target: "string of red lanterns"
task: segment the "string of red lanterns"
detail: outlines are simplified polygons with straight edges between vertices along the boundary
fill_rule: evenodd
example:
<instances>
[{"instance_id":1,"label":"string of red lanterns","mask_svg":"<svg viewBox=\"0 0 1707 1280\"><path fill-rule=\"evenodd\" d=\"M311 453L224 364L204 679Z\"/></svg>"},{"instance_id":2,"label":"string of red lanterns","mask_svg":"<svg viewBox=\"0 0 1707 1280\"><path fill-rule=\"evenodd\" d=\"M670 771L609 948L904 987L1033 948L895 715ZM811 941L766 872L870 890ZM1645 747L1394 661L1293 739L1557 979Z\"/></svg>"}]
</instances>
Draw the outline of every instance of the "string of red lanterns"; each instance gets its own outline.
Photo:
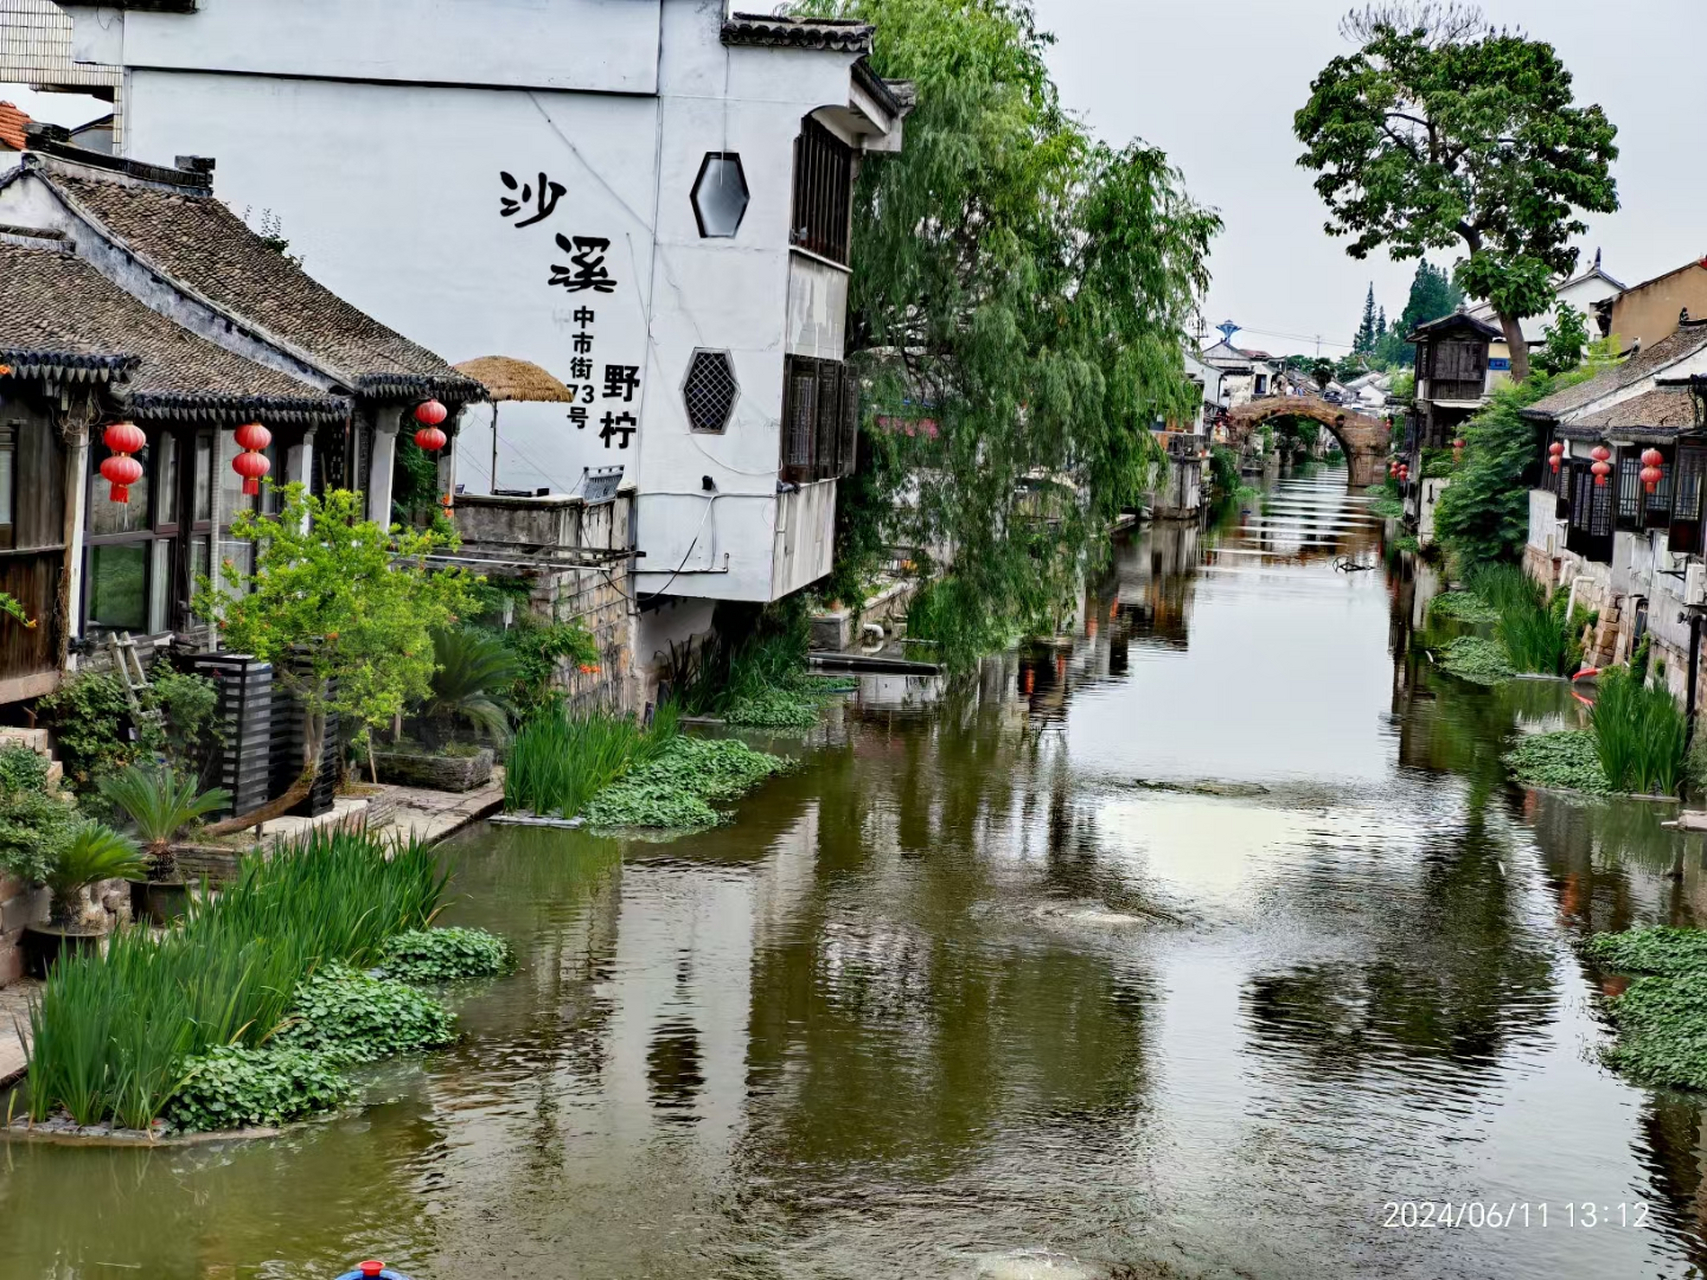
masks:
<instances>
[{"instance_id":1,"label":"string of red lanterns","mask_svg":"<svg viewBox=\"0 0 1707 1280\"><path fill-rule=\"evenodd\" d=\"M232 459L232 469L244 479L242 491L245 495L252 496L259 494L259 480L270 472L270 462L262 452L270 445L272 438L271 432L260 423L248 423L238 427L234 433L234 440L242 451Z\"/></svg>"},{"instance_id":2,"label":"string of red lanterns","mask_svg":"<svg viewBox=\"0 0 1707 1280\"><path fill-rule=\"evenodd\" d=\"M1549 452L1551 468L1555 474L1559 472L1565 448L1564 442L1554 441L1549 447Z\"/></svg>"},{"instance_id":3,"label":"string of red lanterns","mask_svg":"<svg viewBox=\"0 0 1707 1280\"><path fill-rule=\"evenodd\" d=\"M1590 468L1595 478L1595 487L1604 487L1613 469L1610 462L1611 450L1604 445L1598 445L1590 452L1594 460Z\"/></svg>"},{"instance_id":4,"label":"string of red lanterns","mask_svg":"<svg viewBox=\"0 0 1707 1280\"><path fill-rule=\"evenodd\" d=\"M1467 440L1462 437L1457 437L1452 442L1452 446L1454 454L1454 460L1455 464L1462 462L1464 452L1467 446Z\"/></svg>"},{"instance_id":5,"label":"string of red lanterns","mask_svg":"<svg viewBox=\"0 0 1707 1280\"><path fill-rule=\"evenodd\" d=\"M133 422L121 421L108 426L103 435L103 442L112 455L101 462L100 473L110 484L110 501L127 504L129 500L129 487L142 479L145 471L140 462L132 456L147 446L147 437Z\"/></svg>"},{"instance_id":6,"label":"string of red lanterns","mask_svg":"<svg viewBox=\"0 0 1707 1280\"><path fill-rule=\"evenodd\" d=\"M1650 447L1641 454L1642 467L1640 478L1649 494L1655 493L1658 485L1663 478L1664 455L1657 449Z\"/></svg>"},{"instance_id":7,"label":"string of red lanterns","mask_svg":"<svg viewBox=\"0 0 1707 1280\"><path fill-rule=\"evenodd\" d=\"M444 448L448 442L448 437L439 427L448 418L448 411L444 405L435 399L430 399L415 407L414 417L422 426L415 434L414 439L417 446L426 452L435 452Z\"/></svg>"}]
</instances>

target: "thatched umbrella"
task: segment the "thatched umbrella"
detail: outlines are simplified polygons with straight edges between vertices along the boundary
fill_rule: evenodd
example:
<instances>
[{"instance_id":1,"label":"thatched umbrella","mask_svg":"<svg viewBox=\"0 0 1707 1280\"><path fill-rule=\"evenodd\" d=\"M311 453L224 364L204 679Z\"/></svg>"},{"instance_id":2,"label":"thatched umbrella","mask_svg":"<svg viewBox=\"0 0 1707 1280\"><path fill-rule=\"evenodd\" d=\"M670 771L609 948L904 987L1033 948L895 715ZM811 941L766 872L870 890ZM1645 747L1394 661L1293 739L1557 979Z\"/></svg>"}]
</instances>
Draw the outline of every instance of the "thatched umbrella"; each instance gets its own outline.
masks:
<instances>
[{"instance_id":1,"label":"thatched umbrella","mask_svg":"<svg viewBox=\"0 0 1707 1280\"><path fill-rule=\"evenodd\" d=\"M497 491L498 447L498 404L505 401L573 403L574 392L539 365L524 360L501 356L488 356L474 359L455 365L457 371L480 382L488 389L493 408L491 481L493 490Z\"/></svg>"}]
</instances>

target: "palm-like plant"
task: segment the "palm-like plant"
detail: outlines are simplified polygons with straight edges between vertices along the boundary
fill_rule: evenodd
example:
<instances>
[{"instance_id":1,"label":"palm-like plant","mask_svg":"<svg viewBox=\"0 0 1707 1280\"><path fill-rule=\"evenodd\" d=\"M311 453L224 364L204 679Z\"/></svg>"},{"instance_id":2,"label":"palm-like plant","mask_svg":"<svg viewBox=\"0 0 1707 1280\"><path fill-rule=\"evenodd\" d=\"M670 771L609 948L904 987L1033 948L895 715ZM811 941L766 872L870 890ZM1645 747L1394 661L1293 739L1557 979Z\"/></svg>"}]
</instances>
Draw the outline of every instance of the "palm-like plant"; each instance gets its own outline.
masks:
<instances>
[{"instance_id":1,"label":"palm-like plant","mask_svg":"<svg viewBox=\"0 0 1707 1280\"><path fill-rule=\"evenodd\" d=\"M436 672L432 679L432 694L422 708L422 720L435 742L443 742L459 721L501 743L509 738L510 708L497 692L515 682L520 671L513 653L494 635L466 628L436 632L434 638Z\"/></svg>"},{"instance_id":2,"label":"palm-like plant","mask_svg":"<svg viewBox=\"0 0 1707 1280\"><path fill-rule=\"evenodd\" d=\"M81 825L56 859L47 877L54 918L64 924L74 923L79 913L79 898L84 887L97 881L119 878L131 879L145 873L146 862L135 842L101 823L90 822Z\"/></svg>"},{"instance_id":3,"label":"palm-like plant","mask_svg":"<svg viewBox=\"0 0 1707 1280\"><path fill-rule=\"evenodd\" d=\"M231 793L220 787L201 792L198 778L192 774L180 774L169 766L137 764L100 780L99 791L132 820L151 864L154 880L171 880L175 868L169 845L186 826L229 805Z\"/></svg>"}]
</instances>

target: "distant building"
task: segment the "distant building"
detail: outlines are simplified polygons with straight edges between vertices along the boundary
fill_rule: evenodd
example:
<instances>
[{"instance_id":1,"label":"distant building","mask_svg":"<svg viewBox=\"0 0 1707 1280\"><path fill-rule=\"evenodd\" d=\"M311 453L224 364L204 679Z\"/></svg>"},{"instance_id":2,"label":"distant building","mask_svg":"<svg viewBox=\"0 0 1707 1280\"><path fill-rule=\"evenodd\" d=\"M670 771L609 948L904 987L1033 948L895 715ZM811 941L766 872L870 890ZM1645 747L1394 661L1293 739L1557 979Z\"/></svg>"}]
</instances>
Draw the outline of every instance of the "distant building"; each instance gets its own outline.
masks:
<instances>
[{"instance_id":1,"label":"distant building","mask_svg":"<svg viewBox=\"0 0 1707 1280\"><path fill-rule=\"evenodd\" d=\"M1418 326L1405 339L1415 346L1415 380L1412 443L1415 448L1441 447L1451 441L1457 428L1485 404L1500 370L1492 363L1491 349L1497 344L1504 345L1500 329L1463 311Z\"/></svg>"},{"instance_id":2,"label":"distant building","mask_svg":"<svg viewBox=\"0 0 1707 1280\"><path fill-rule=\"evenodd\" d=\"M1602 305L1604 329L1616 338L1622 348L1651 346L1676 330L1683 312L1695 318L1707 318L1707 259L1692 261L1659 276L1626 289Z\"/></svg>"},{"instance_id":3,"label":"distant building","mask_svg":"<svg viewBox=\"0 0 1707 1280\"><path fill-rule=\"evenodd\" d=\"M1265 352L1240 349L1224 339L1199 353L1199 362L1221 370L1222 376L1222 391L1226 408L1236 408L1253 400L1280 393L1284 365Z\"/></svg>"}]
</instances>

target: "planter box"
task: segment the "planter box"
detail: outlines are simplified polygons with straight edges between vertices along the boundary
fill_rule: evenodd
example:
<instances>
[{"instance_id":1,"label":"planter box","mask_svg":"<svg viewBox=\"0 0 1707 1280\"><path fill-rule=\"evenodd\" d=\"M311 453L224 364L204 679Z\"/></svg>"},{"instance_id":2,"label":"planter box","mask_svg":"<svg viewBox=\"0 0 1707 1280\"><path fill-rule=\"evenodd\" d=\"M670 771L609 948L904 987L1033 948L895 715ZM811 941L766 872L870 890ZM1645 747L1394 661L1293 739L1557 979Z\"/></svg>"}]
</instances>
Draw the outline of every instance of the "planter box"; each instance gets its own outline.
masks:
<instances>
[{"instance_id":1,"label":"planter box","mask_svg":"<svg viewBox=\"0 0 1707 1280\"><path fill-rule=\"evenodd\" d=\"M248 847L238 848L216 845L177 844L171 847L181 881L191 884L198 884L204 879L216 885L230 884L238 878L242 859L249 851Z\"/></svg>"},{"instance_id":2,"label":"planter box","mask_svg":"<svg viewBox=\"0 0 1707 1280\"><path fill-rule=\"evenodd\" d=\"M396 785L452 792L465 792L484 785L490 780L495 758L491 748L483 748L474 756L439 756L399 752L375 752L374 762L382 782Z\"/></svg>"}]
</instances>

